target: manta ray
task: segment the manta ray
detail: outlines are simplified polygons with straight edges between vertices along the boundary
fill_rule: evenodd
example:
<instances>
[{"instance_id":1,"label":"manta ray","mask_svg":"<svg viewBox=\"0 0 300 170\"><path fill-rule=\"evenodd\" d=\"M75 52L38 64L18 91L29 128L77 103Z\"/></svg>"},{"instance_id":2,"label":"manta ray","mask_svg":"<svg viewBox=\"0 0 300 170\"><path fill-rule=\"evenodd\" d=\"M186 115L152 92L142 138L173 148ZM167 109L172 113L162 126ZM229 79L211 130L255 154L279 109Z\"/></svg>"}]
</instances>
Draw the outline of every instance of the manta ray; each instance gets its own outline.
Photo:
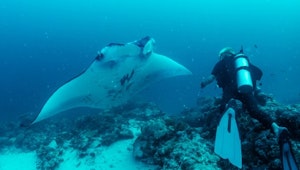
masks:
<instances>
[{"instance_id":1,"label":"manta ray","mask_svg":"<svg viewBox=\"0 0 300 170\"><path fill-rule=\"evenodd\" d=\"M32 123L33 124L67 110L79 107L84 107L105 109L125 104L130 98L138 93L152 83L165 78L183 75L188 75L192 74L186 67L163 55L154 52L155 40L148 36L138 40L124 44L118 43L111 43L104 47L97 55L95 59L87 69L82 73L64 84L55 91L45 103L40 112Z\"/></svg>"}]
</instances>

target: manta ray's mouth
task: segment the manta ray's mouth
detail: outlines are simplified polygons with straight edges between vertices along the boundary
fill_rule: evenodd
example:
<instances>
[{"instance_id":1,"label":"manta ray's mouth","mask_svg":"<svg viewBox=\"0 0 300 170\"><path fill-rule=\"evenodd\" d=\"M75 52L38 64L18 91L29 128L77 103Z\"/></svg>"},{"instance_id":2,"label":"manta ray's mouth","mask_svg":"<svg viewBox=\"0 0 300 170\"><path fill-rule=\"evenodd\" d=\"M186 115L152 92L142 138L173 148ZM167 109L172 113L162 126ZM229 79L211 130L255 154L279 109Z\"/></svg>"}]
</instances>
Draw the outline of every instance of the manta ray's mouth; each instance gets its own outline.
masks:
<instances>
[{"instance_id":1,"label":"manta ray's mouth","mask_svg":"<svg viewBox=\"0 0 300 170\"><path fill-rule=\"evenodd\" d=\"M35 123L61 112L78 107L87 107L105 109L123 104L134 95L139 92L150 84L161 79L182 75L188 75L192 73L189 70L180 64L165 56L158 54L153 51L155 40L148 36L139 40L123 44L116 43L112 43L102 49L93 62L86 71L60 87L50 97L33 123Z\"/></svg>"}]
</instances>

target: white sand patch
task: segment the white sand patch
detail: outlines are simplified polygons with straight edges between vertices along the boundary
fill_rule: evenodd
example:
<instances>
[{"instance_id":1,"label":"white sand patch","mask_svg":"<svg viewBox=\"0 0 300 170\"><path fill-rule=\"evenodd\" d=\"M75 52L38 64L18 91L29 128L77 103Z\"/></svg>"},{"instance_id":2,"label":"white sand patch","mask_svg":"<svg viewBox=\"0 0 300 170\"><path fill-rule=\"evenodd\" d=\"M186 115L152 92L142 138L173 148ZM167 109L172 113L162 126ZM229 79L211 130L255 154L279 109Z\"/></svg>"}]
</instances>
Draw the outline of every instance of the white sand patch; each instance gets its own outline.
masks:
<instances>
[{"instance_id":1,"label":"white sand patch","mask_svg":"<svg viewBox=\"0 0 300 170\"><path fill-rule=\"evenodd\" d=\"M23 169L30 170L36 170L36 153L34 152L22 152L16 149L12 148L10 148L0 153L0 170L19 170Z\"/></svg>"},{"instance_id":2,"label":"white sand patch","mask_svg":"<svg viewBox=\"0 0 300 170\"><path fill-rule=\"evenodd\" d=\"M110 169L117 170L122 170L126 169L135 170L142 169L144 170L151 169L151 167L143 164L141 162L137 162L133 157L132 152L132 141L130 140L123 140L125 141L120 141L115 143L111 146L107 148L104 149L102 153L98 158L97 156L96 162L97 166L96 169L101 169L106 170Z\"/></svg>"},{"instance_id":3,"label":"white sand patch","mask_svg":"<svg viewBox=\"0 0 300 170\"><path fill-rule=\"evenodd\" d=\"M132 151L132 140L122 140L124 141L119 141L115 143L108 147L103 147L92 150L96 154L94 158L87 156L78 160L77 151L73 151L69 150L65 152L64 161L59 165L59 170L71 169L82 170L90 169L105 170L125 170L123 169L138 170L142 169L145 170L151 170L155 168L137 161L133 158Z\"/></svg>"},{"instance_id":4,"label":"white sand patch","mask_svg":"<svg viewBox=\"0 0 300 170\"><path fill-rule=\"evenodd\" d=\"M136 138L136 136L140 134L140 130L136 127L132 127L131 129L135 135L135 139L124 140L118 141L114 143L108 147L101 147L97 148L89 149L89 152L95 153L95 157L87 156L81 159L78 159L78 152L70 150L65 151L64 157L64 161L60 164L59 169L60 170L72 169L79 170L93 169L98 170L137 170L153 170L157 168L149 165L144 164L141 162L135 160L132 153L133 144Z\"/></svg>"},{"instance_id":5,"label":"white sand patch","mask_svg":"<svg viewBox=\"0 0 300 170\"><path fill-rule=\"evenodd\" d=\"M89 155L79 158L78 154L80 153L76 150L67 147L68 143L66 141L65 146L66 148L63 153L62 158L64 161L60 163L58 170L66 170L70 169L75 170L152 170L157 169L156 167L144 164L141 162L135 160L132 154L133 144L137 136L141 133L138 125L134 123L130 127L135 137L132 139L126 140L122 140L118 141L107 147L93 147L88 149L87 153L92 153L95 155ZM0 153L0 170L36 170L37 156L35 151L31 152L23 152L14 148L10 148ZM54 148L56 147L54 144Z\"/></svg>"}]
</instances>

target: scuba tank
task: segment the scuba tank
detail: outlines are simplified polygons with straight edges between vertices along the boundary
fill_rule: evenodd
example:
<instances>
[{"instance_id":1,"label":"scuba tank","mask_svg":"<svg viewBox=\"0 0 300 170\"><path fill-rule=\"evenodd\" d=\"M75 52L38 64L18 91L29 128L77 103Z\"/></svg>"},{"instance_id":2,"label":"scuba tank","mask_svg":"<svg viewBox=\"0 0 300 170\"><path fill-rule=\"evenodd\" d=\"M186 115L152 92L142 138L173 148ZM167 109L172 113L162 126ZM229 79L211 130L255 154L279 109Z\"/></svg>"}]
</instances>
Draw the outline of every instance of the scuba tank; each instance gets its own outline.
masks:
<instances>
[{"instance_id":1,"label":"scuba tank","mask_svg":"<svg viewBox=\"0 0 300 170\"><path fill-rule=\"evenodd\" d=\"M243 48L242 48L239 53L235 55L234 60L235 68L236 72L237 88L239 93L247 93L252 92L253 88L253 85L250 71L248 58L243 52Z\"/></svg>"}]
</instances>

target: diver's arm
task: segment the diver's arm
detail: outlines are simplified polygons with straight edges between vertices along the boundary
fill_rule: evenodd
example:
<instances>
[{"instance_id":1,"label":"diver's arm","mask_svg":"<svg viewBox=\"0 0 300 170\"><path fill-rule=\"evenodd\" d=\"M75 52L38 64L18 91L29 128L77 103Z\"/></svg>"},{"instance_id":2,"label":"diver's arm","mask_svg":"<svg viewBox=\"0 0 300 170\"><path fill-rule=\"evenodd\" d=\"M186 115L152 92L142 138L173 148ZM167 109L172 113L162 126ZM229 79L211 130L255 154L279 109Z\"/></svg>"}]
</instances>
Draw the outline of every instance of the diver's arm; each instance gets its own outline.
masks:
<instances>
[{"instance_id":1,"label":"diver's arm","mask_svg":"<svg viewBox=\"0 0 300 170\"><path fill-rule=\"evenodd\" d=\"M202 87L200 88L204 88L215 80L215 76L214 75L210 75L210 76L206 78L202 81L200 86Z\"/></svg>"}]
</instances>

